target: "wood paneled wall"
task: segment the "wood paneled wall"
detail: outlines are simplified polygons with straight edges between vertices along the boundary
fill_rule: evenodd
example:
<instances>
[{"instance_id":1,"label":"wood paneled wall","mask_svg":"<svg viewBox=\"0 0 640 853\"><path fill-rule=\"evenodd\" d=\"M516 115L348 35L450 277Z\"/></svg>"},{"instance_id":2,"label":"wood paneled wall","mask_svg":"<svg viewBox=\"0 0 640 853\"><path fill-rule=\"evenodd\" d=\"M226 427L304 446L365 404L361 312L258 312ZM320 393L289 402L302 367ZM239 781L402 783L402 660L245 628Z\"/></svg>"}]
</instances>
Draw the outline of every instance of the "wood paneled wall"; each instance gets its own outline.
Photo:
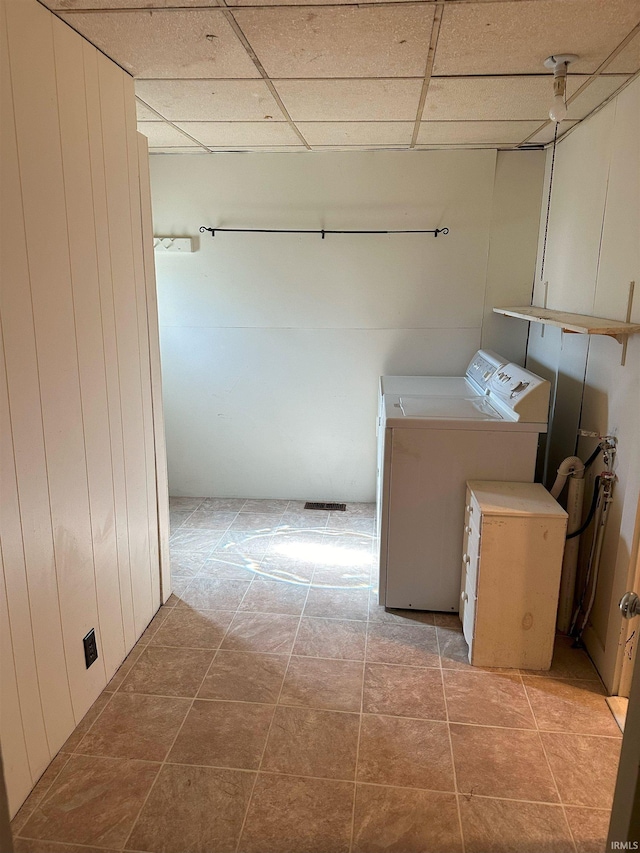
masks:
<instances>
[{"instance_id":1,"label":"wood paneled wall","mask_svg":"<svg viewBox=\"0 0 640 853\"><path fill-rule=\"evenodd\" d=\"M2 332L1 515L3 582L0 586L2 709L0 733L11 812L15 812L169 594L168 563L160 567L166 551L168 509L159 378L159 358L146 142L136 131L133 79L34 0L7 0L2 28L2 222ZM100 656L90 669L85 666L82 638L94 627Z\"/></svg>"}]
</instances>

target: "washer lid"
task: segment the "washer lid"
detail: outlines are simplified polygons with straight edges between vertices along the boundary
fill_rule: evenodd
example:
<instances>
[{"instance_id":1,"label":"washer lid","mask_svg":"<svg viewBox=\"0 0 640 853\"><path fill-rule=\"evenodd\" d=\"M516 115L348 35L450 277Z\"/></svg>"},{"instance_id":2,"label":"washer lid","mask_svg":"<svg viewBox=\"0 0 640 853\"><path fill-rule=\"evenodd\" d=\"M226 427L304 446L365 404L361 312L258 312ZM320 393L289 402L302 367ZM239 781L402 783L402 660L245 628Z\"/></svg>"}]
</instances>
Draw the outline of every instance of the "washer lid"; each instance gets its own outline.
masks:
<instances>
[{"instance_id":1,"label":"washer lid","mask_svg":"<svg viewBox=\"0 0 640 853\"><path fill-rule=\"evenodd\" d=\"M402 416L406 418L428 418L465 420L500 421L504 420L503 416L492 406L487 401L486 397L479 396L459 397L426 397L403 395L398 397L392 408L396 410L395 417Z\"/></svg>"}]
</instances>

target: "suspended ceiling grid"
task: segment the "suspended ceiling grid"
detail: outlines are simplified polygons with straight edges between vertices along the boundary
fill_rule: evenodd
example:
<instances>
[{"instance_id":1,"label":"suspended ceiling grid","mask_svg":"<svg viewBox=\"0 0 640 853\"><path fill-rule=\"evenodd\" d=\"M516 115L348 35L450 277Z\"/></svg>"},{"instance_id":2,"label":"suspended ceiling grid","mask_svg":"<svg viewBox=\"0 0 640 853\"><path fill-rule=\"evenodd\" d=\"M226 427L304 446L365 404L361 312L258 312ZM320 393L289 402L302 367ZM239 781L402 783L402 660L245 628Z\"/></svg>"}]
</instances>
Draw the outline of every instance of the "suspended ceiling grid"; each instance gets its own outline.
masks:
<instances>
[{"instance_id":1,"label":"suspended ceiling grid","mask_svg":"<svg viewBox=\"0 0 640 853\"><path fill-rule=\"evenodd\" d=\"M287 151L394 148L491 147L508 148L544 144L552 140L554 128L547 115L552 93L551 75L541 64L549 54L572 52L581 58L570 66L568 118L558 128L562 135L618 91L640 70L640 0L381 0L363 4L318 0L219 0L217 5L205 0L46 0L47 6L136 78L139 128L149 139L152 153L204 153L221 150Z\"/></svg>"}]
</instances>

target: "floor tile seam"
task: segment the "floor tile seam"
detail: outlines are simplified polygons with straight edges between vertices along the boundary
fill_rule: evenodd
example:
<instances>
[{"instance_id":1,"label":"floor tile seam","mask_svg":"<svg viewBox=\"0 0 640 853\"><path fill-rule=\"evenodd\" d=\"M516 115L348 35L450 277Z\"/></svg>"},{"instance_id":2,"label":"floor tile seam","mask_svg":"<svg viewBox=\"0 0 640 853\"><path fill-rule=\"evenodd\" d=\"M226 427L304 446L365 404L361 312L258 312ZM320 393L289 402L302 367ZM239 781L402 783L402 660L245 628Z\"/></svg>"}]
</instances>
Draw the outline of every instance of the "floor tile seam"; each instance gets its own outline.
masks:
<instances>
[{"instance_id":1,"label":"floor tile seam","mask_svg":"<svg viewBox=\"0 0 640 853\"><path fill-rule=\"evenodd\" d=\"M179 524L176 529L182 526L183 522L189 519L193 513L197 511L198 507L192 510L181 510L178 508L171 509L169 506L169 513L180 513L180 514L184 513L186 517Z\"/></svg>"},{"instance_id":2,"label":"floor tile seam","mask_svg":"<svg viewBox=\"0 0 640 853\"><path fill-rule=\"evenodd\" d=\"M117 692L117 688L114 692L108 694L108 698L103 708L101 709L96 718L91 724L85 732L78 743L78 747L80 746L86 737L87 737L112 701ZM69 753L69 755L76 754L73 748ZM104 694L104 688L103 690L100 695ZM64 744L61 750L64 749ZM73 731L71 736L73 735Z\"/></svg>"},{"instance_id":3,"label":"floor tile seam","mask_svg":"<svg viewBox=\"0 0 640 853\"><path fill-rule=\"evenodd\" d=\"M269 770L262 770L258 771L245 768L205 765L189 765L176 763L172 766L191 767L198 767L204 769L227 770L250 774L312 780L316 781L333 782L357 786L365 786L406 791L419 791L463 799L468 801L476 799L551 807L558 809L563 807L562 803L540 800L534 800L519 798L499 797L488 795L461 791L457 792L453 791L415 786L405 786L356 780L350 780L300 774L293 774ZM585 806L575 803L565 804L570 809L577 809L608 814L612 811L608 808ZM45 841L52 841L52 839L37 839L17 833L15 837L26 840ZM91 845L100 849L113 850L113 845L102 849L99 844ZM131 853L136 853L135 848L128 848L125 843L125 850ZM148 853L147 850L140 853Z\"/></svg>"},{"instance_id":4,"label":"floor tile seam","mask_svg":"<svg viewBox=\"0 0 640 853\"><path fill-rule=\"evenodd\" d=\"M590 679L582 679L571 676L566 676L562 677L556 676L541 676L531 675L521 672L524 687L527 689L527 680L533 680L533 683L529 686L533 689L541 689L539 688L534 688L534 685L558 682L580 682L580 685L594 685L600 683ZM596 692L592 689L583 691L589 694L606 700L609 694L606 690Z\"/></svg>"},{"instance_id":5,"label":"floor tile seam","mask_svg":"<svg viewBox=\"0 0 640 853\"><path fill-rule=\"evenodd\" d=\"M368 639L368 631L365 631L365 638L364 657L362 663L362 677L358 731L356 743L356 750L354 772L354 788L351 819L351 828L349 846L349 851L353 850L355 830L356 798L357 789L355 785L357 782L360 752L360 747L364 709L365 677L366 679L366 662Z\"/></svg>"},{"instance_id":6,"label":"floor tile seam","mask_svg":"<svg viewBox=\"0 0 640 853\"><path fill-rule=\"evenodd\" d=\"M258 776L260 772L269 741L276 713L275 707L269 725L257 769L255 778L250 793L235 847L236 853L239 849L244 830L256 787ZM293 651L297 638L300 627L302 617L300 616L292 644L291 645L289 655L276 700L275 706L277 707L281 698L290 664ZM305 598L305 606L309 593L307 589L307 594Z\"/></svg>"},{"instance_id":7,"label":"floor tile seam","mask_svg":"<svg viewBox=\"0 0 640 853\"><path fill-rule=\"evenodd\" d=\"M587 733L568 730L557 730L540 728L538 732L542 735L561 735L573 737L583 737L612 741L621 744L623 739L621 735L610 735Z\"/></svg>"},{"instance_id":8,"label":"floor tile seam","mask_svg":"<svg viewBox=\"0 0 640 853\"><path fill-rule=\"evenodd\" d=\"M240 510L225 512L225 510L211 509L213 510L205 510L197 509L192 512L190 516L184 520L180 526L180 530L211 530L218 533L222 530L226 533L227 531L235 521L240 514ZM225 513L225 515L233 515L233 519L225 524L224 523L217 527L213 527L193 526L189 525L189 518L192 518L196 512L205 512L210 518L206 520L216 521L216 519L210 517L215 513Z\"/></svg>"},{"instance_id":9,"label":"floor tile seam","mask_svg":"<svg viewBox=\"0 0 640 853\"><path fill-rule=\"evenodd\" d=\"M495 730L500 731L537 732L541 734L562 735L594 738L618 742L622 739L615 735L586 734L574 731L542 729L473 722L449 718L419 717L362 710L362 712L330 708L322 706L292 704L278 700L274 703L235 699L222 699L188 695L148 693L141 690L125 691L118 690L110 694L109 702L117 692L128 696L133 695L151 697L161 699L179 699L191 701L216 702L296 708L354 715L359 713L363 715L421 722L448 723L452 725ZM368 662L357 659L328 658L270 652L246 652L217 648L214 652L266 655L276 655L280 657L316 660L323 660L329 662L342 662L364 664ZM207 674L217 658L217 653L212 660ZM406 667L414 669L430 669L426 667ZM85 754L71 750L68 754ZM402 669L404 665L392 665ZM106 708L106 704L104 709L100 713L100 717Z\"/></svg>"},{"instance_id":10,"label":"floor tile seam","mask_svg":"<svg viewBox=\"0 0 640 853\"><path fill-rule=\"evenodd\" d=\"M127 848L127 843L131 837L139 820L142 813L161 774L163 769L167 765L167 760L177 740L194 705L196 696L200 691L208 673L215 659L215 652L211 661L205 672L199 686L191 700L180 725L168 749L164 759L161 763L154 779L135 818L131 825L131 829L122 848Z\"/></svg>"},{"instance_id":11,"label":"floor tile seam","mask_svg":"<svg viewBox=\"0 0 640 853\"><path fill-rule=\"evenodd\" d=\"M569 808L575 808L586 809L590 811L597 811L608 812L611 810L600 808L594 808L573 803L565 804L561 801L535 800L529 799L487 795L474 792L467 792L461 791L456 795L461 799L465 799L468 801L479 799L490 801L494 801L524 804L551 807L565 811L565 806Z\"/></svg>"},{"instance_id":12,"label":"floor tile seam","mask_svg":"<svg viewBox=\"0 0 640 853\"><path fill-rule=\"evenodd\" d=\"M14 840L34 841L48 843L63 844L72 848L72 849L76 848L80 852L93 848L107 851L122 850L122 848L115 847L112 845L104 847L99 844L84 845L71 842L60 842L53 839L34 838L34 837L17 834L13 836ZM149 853L149 851L139 851L139 853ZM133 851L133 853L138 853L138 851Z\"/></svg>"},{"instance_id":13,"label":"floor tile seam","mask_svg":"<svg viewBox=\"0 0 640 853\"><path fill-rule=\"evenodd\" d=\"M24 826L30 819L36 809L41 805L56 781L70 760L73 753L64 752L64 745L54 757L34 786L34 787L10 823L18 817L20 810L26 805L27 801L33 794L38 784L47 771L53 761L59 755L66 756L66 759L49 784L45 787L40 796L34 800L33 810L26 819Z\"/></svg>"},{"instance_id":14,"label":"floor tile seam","mask_svg":"<svg viewBox=\"0 0 640 853\"><path fill-rule=\"evenodd\" d=\"M160 643L152 643L150 640L148 643L144 644L143 649L147 649L151 648L158 649L167 649L189 651L211 651L215 652L219 650L220 647L218 643L214 646L202 646L180 645L172 645Z\"/></svg>"},{"instance_id":15,"label":"floor tile seam","mask_svg":"<svg viewBox=\"0 0 640 853\"><path fill-rule=\"evenodd\" d=\"M528 693L523 679L522 679L525 695L532 715L536 725L537 737L541 747L544 758L546 764L554 786L558 800L561 805L566 827L572 842L575 853L577 853L577 846L572 832L570 826L557 780L549 759L547 753L540 731L538 720L536 716Z\"/></svg>"},{"instance_id":16,"label":"floor tile seam","mask_svg":"<svg viewBox=\"0 0 640 853\"><path fill-rule=\"evenodd\" d=\"M599 679L588 677L583 677L572 675L562 675L550 674L550 671L545 671L538 674L536 671L525 671L521 673L523 679L526 678L534 679L543 683L547 681L575 681L584 682L588 684L601 683Z\"/></svg>"},{"instance_id":17,"label":"floor tile seam","mask_svg":"<svg viewBox=\"0 0 640 853\"><path fill-rule=\"evenodd\" d=\"M442 657L439 634L436 625L436 640L440 665L440 669L447 727L447 734L449 743L450 755L453 777L453 781L456 798L456 804L458 819L458 826L460 834L462 853L466 852L466 846L463 828L462 817L458 792L458 783L451 731L450 718L447 695L446 696L444 669L442 665Z\"/></svg>"}]
</instances>

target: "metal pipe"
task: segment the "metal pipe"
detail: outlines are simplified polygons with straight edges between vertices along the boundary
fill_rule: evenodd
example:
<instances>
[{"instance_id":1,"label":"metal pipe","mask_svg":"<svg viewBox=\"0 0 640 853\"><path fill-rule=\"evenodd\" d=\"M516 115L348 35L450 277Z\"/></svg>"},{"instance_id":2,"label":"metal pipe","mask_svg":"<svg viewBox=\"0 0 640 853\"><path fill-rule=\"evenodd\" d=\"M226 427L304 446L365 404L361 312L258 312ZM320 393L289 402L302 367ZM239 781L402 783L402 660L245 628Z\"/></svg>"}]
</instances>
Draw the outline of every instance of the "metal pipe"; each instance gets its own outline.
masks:
<instances>
[{"instance_id":1,"label":"metal pipe","mask_svg":"<svg viewBox=\"0 0 640 853\"><path fill-rule=\"evenodd\" d=\"M580 535L566 540L563 560L558 611L557 628L562 633L569 633L574 607L574 599L580 540ZM576 469L569 479L567 505L568 519L567 530L570 534L579 529L581 524L585 483L584 476L584 465L581 469Z\"/></svg>"},{"instance_id":2,"label":"metal pipe","mask_svg":"<svg viewBox=\"0 0 640 853\"><path fill-rule=\"evenodd\" d=\"M609 507L612 500L612 495L614 479L614 475L610 472L603 472L600 476L600 481L602 484L602 503L598 527L595 536L595 548L592 549L593 559L593 576L591 587L589 602L583 617L577 639L580 639L587 625L595 601L601 556L605 533Z\"/></svg>"},{"instance_id":3,"label":"metal pipe","mask_svg":"<svg viewBox=\"0 0 640 853\"><path fill-rule=\"evenodd\" d=\"M324 240L326 234L432 234L436 237L440 234L447 235L449 231L448 227L432 229L409 229L387 230L343 230L321 229L271 229L249 228L210 227L202 226L199 229L200 233L209 232L214 238L217 232L260 233L284 233L307 234L320 234Z\"/></svg>"}]
</instances>

